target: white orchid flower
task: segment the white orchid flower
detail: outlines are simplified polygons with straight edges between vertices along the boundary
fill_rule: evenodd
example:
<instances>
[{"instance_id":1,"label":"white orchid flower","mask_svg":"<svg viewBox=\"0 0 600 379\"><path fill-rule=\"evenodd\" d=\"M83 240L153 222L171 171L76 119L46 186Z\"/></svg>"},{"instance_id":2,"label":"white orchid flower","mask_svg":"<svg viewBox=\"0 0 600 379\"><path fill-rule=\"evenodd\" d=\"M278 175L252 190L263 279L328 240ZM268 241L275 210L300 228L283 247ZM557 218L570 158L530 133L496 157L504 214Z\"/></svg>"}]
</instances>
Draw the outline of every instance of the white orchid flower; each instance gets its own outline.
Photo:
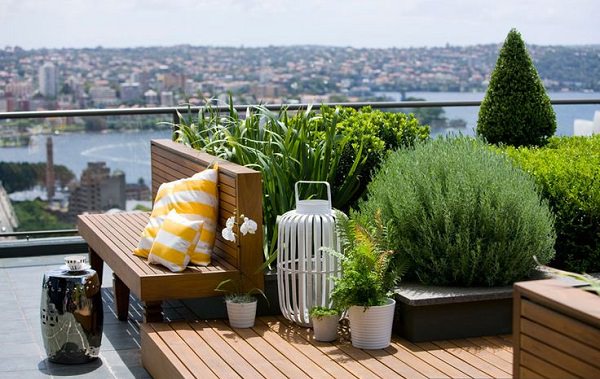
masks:
<instances>
[{"instance_id":1,"label":"white orchid flower","mask_svg":"<svg viewBox=\"0 0 600 379\"><path fill-rule=\"evenodd\" d=\"M244 217L244 221L240 227L240 231L242 235L246 235L248 233L253 234L256 232L257 228L257 223L253 220L249 219L248 217Z\"/></svg>"},{"instance_id":2,"label":"white orchid flower","mask_svg":"<svg viewBox=\"0 0 600 379\"><path fill-rule=\"evenodd\" d=\"M235 218L233 215L226 220L226 228L230 230L232 230L235 224Z\"/></svg>"},{"instance_id":3,"label":"white orchid flower","mask_svg":"<svg viewBox=\"0 0 600 379\"><path fill-rule=\"evenodd\" d=\"M224 228L222 231L222 236L225 240L229 241L234 242L236 241L236 237L235 234L232 229L228 228Z\"/></svg>"}]
</instances>

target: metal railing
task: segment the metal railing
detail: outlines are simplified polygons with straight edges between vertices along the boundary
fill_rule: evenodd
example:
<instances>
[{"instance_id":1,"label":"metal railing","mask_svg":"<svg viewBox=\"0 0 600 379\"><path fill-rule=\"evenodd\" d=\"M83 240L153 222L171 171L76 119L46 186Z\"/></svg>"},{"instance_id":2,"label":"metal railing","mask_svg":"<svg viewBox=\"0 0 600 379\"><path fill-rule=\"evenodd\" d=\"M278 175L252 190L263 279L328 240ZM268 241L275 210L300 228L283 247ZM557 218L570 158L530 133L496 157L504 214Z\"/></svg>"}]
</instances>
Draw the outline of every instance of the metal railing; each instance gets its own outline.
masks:
<instances>
[{"instance_id":1,"label":"metal railing","mask_svg":"<svg viewBox=\"0 0 600 379\"><path fill-rule=\"evenodd\" d=\"M40 111L0 112L0 120L17 119L30 119L72 117L117 116L132 116L153 115L172 116L174 125L180 121L180 115L195 114L207 107L201 106L180 106L174 107L129 108L101 109L56 110ZM357 109L368 106L374 109L394 109L448 107L477 107L481 106L481 101L404 101L400 102L363 102L341 103L324 103L319 105L351 107ZM24 232L0 233L0 237L25 237L25 241L29 241L33 238L45 236L54 237L77 234L77 229L64 229L62 230L32 231ZM551 99L551 105L589 105L600 104L600 98L588 98L586 99ZM309 107L318 108L310 104L262 104L261 106L272 111L278 111L284 109L291 111L303 110ZM231 108L227 105L211 105L212 109L225 113ZM256 105L235 105L234 110L241 112ZM1 246L5 243L0 243L0 251L5 249Z\"/></svg>"}]
</instances>

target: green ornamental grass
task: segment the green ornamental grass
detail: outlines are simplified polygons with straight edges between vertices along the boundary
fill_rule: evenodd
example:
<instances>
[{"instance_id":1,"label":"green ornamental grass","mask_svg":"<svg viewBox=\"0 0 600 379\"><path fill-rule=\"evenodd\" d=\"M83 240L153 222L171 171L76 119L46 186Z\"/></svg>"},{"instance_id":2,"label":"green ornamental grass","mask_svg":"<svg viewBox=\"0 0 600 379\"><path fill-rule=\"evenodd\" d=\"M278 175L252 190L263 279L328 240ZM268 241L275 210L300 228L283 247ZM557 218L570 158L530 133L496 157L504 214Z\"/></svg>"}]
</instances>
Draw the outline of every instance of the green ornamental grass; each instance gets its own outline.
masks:
<instances>
[{"instance_id":1,"label":"green ornamental grass","mask_svg":"<svg viewBox=\"0 0 600 379\"><path fill-rule=\"evenodd\" d=\"M528 277L536 267L534 255L544 264L553 257L555 236L552 215L545 201L541 200L534 181L527 173L515 167L507 157L493 150L480 140L461 137L457 138L442 138L418 145L413 149L399 150L390 155L368 187L368 200L359 205L362 217L368 218L380 211L384 221L393 223L396 233L394 250L410 258L411 268L407 271L426 284L439 285L488 286L506 285Z\"/></svg>"},{"instance_id":2,"label":"green ornamental grass","mask_svg":"<svg viewBox=\"0 0 600 379\"><path fill-rule=\"evenodd\" d=\"M265 254L270 261L275 258L276 237L276 217L295 208L294 185L299 180L326 181L331 184L333 206L338 209L347 210L364 192L372 170L376 169L389 148L408 146L429 136L428 126L419 125L414 117L401 114L387 114L367 108L359 111L350 108L322 106L319 113L311 108L295 113L284 110L276 114L261 106L249 107L244 114L238 114L230 100L229 112L220 113L217 108L207 105L197 114L180 115L181 122L175 125L174 140L232 162L256 169L262 173L263 195L263 219L265 230ZM324 198L323 186L300 186L300 198L308 198L315 195Z\"/></svg>"}]
</instances>

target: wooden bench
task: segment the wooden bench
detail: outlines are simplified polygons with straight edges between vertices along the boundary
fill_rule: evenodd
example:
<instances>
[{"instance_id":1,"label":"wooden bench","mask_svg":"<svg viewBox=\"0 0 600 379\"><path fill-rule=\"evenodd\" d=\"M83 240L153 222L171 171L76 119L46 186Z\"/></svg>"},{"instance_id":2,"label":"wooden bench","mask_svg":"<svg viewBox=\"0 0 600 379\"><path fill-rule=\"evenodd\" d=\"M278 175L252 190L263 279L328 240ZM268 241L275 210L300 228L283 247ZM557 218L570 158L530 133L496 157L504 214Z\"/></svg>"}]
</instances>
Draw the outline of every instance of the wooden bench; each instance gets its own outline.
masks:
<instances>
[{"instance_id":1,"label":"wooden bench","mask_svg":"<svg viewBox=\"0 0 600 379\"><path fill-rule=\"evenodd\" d=\"M112 269L117 316L119 320L127 320L130 290L144 304L144 322L162 321L161 304L163 300L205 297L220 295L213 289L222 281L228 279L239 279L240 275L244 275L244 286L248 288L264 288L263 274L257 270L263 262L262 245L262 231L260 226L255 234L238 238L236 243L224 240L220 233L227 218L235 214L248 216L262 226L262 190L260 173L245 167L222 160L169 140L152 140L151 145L152 190L154 199L160 184L191 176L218 160L219 166L219 218L216 241L211 265L205 267L191 266L181 273L174 273L161 266L148 264L147 260L133 255L133 251L149 218L149 212L127 212L111 214L87 214L78 216L78 231L89 245L90 263L102 279L103 262Z\"/></svg>"}]
</instances>

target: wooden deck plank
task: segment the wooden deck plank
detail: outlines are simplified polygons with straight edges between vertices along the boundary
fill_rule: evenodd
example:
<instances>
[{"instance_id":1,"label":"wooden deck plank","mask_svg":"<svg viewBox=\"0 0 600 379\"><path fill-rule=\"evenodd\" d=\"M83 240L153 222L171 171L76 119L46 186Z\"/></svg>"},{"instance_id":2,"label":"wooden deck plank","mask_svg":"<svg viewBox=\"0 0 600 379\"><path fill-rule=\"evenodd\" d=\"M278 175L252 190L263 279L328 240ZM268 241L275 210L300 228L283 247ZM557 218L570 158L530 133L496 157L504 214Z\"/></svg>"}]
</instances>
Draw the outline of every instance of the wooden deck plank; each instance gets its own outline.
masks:
<instances>
[{"instance_id":1,"label":"wooden deck plank","mask_svg":"<svg viewBox=\"0 0 600 379\"><path fill-rule=\"evenodd\" d=\"M484 347L479 346L474 343L467 340L458 340L454 341L448 341L458 347L480 358L486 362L491 364L501 370L510 375L512 372L512 361L507 361L496 355L491 351Z\"/></svg>"},{"instance_id":2,"label":"wooden deck plank","mask_svg":"<svg viewBox=\"0 0 600 379\"><path fill-rule=\"evenodd\" d=\"M235 329L235 332L242 338L246 340L249 344L266 358L267 358L283 373L288 377L297 378L310 378L307 374L298 367L296 365L294 361L294 357L287 356L281 353L267 342L262 336L258 334L252 329L246 328Z\"/></svg>"},{"instance_id":3,"label":"wooden deck plank","mask_svg":"<svg viewBox=\"0 0 600 379\"><path fill-rule=\"evenodd\" d=\"M510 342L505 339L497 336L485 336L483 337L479 337L494 344L508 352L512 354L512 338Z\"/></svg>"},{"instance_id":4,"label":"wooden deck plank","mask_svg":"<svg viewBox=\"0 0 600 379\"><path fill-rule=\"evenodd\" d=\"M271 317L264 317L257 322L261 322L267 327L277 334L282 340L292 345L300 352L325 372L335 378L348 377L354 376L352 373L344 368L324 354L320 354L317 349L291 330L288 324L282 323Z\"/></svg>"},{"instance_id":5,"label":"wooden deck plank","mask_svg":"<svg viewBox=\"0 0 600 379\"><path fill-rule=\"evenodd\" d=\"M244 358L241 354L225 342L221 338L209 325L203 322L193 323L192 327L204 341L210 345L221 357L231 367L243 378L263 378L264 376L259 372L248 362Z\"/></svg>"},{"instance_id":6,"label":"wooden deck plank","mask_svg":"<svg viewBox=\"0 0 600 379\"><path fill-rule=\"evenodd\" d=\"M426 376L422 374L418 371L401 360L394 355L384 350L378 350L368 350L369 354L374 357L401 376L407 378L413 378L426 379Z\"/></svg>"},{"instance_id":7,"label":"wooden deck plank","mask_svg":"<svg viewBox=\"0 0 600 379\"><path fill-rule=\"evenodd\" d=\"M170 349L168 345L149 324L142 324L141 343L143 347L141 350L142 362L145 368L156 377L173 378L188 378L193 379L194 377L180 360L178 359L176 354Z\"/></svg>"},{"instance_id":8,"label":"wooden deck plank","mask_svg":"<svg viewBox=\"0 0 600 379\"><path fill-rule=\"evenodd\" d=\"M267 359L261 355L248 343L242 338L231 328L222 321L207 321L208 324L213 330L217 334L236 351L240 353L257 371L267 378L285 378L286 376L280 371Z\"/></svg>"},{"instance_id":9,"label":"wooden deck plank","mask_svg":"<svg viewBox=\"0 0 600 379\"><path fill-rule=\"evenodd\" d=\"M451 378L468 378L469 376L451 365L445 362L429 352L421 348L406 340L396 336L393 336L392 341L392 345L397 348L401 348L431 365L437 370L441 371L445 375Z\"/></svg>"},{"instance_id":10,"label":"wooden deck plank","mask_svg":"<svg viewBox=\"0 0 600 379\"><path fill-rule=\"evenodd\" d=\"M215 350L203 339L200 336L194 328L189 323L175 323L174 328L180 337L195 351L196 351L206 365L220 378L240 378L236 371L229 366Z\"/></svg>"},{"instance_id":11,"label":"wooden deck plank","mask_svg":"<svg viewBox=\"0 0 600 379\"><path fill-rule=\"evenodd\" d=\"M312 329L296 325L278 316L257 318L255 327L247 329L231 328L224 320L216 320L142 325L142 349L146 364L149 359L175 360L161 368L154 362L149 363L155 372L172 377L184 377L192 375L203 379L212 375L221 378L239 377L294 378L344 378L348 377L367 378L459 378L512 377L511 364L506 358L508 351L497 343L491 343L488 338L475 338L427 343L412 343L395 336L388 348L380 350L363 350L352 347L346 329L340 328L340 338L334 343L315 342ZM559 367L526 352L521 373L535 378ZM559 373L573 374L560 368ZM161 359L161 349L165 351ZM198 362L188 362L194 358Z\"/></svg>"},{"instance_id":12,"label":"wooden deck plank","mask_svg":"<svg viewBox=\"0 0 600 379\"><path fill-rule=\"evenodd\" d=\"M420 358L416 355L412 354L407 350L400 346L396 343L392 343L389 347L384 350L389 354L393 354L393 356L410 366L419 372L419 373L428 378L450 378L445 374L436 368Z\"/></svg>"},{"instance_id":13,"label":"wooden deck plank","mask_svg":"<svg viewBox=\"0 0 600 379\"><path fill-rule=\"evenodd\" d=\"M257 321L252 329L263 338L272 346L282 354L289 357L293 357L296 365L312 378L334 378L302 353L296 346L284 340L279 334L257 319Z\"/></svg>"},{"instance_id":14,"label":"wooden deck plank","mask_svg":"<svg viewBox=\"0 0 600 379\"><path fill-rule=\"evenodd\" d=\"M483 338L478 337L476 338L468 338L465 340L474 345L484 349L499 357L507 362L512 364L513 360L513 356L511 351L497 345Z\"/></svg>"},{"instance_id":15,"label":"wooden deck plank","mask_svg":"<svg viewBox=\"0 0 600 379\"><path fill-rule=\"evenodd\" d=\"M446 351L452 354L466 362L472 366L477 368L482 371L494 378L504 378L508 375L510 375L510 369L509 372L505 372L489 362L481 358L475 354L455 345L454 343L447 341L435 341L434 343L442 348Z\"/></svg>"},{"instance_id":16,"label":"wooden deck plank","mask_svg":"<svg viewBox=\"0 0 600 379\"><path fill-rule=\"evenodd\" d=\"M318 349L324 354L339 364L344 366L347 370L352 372L357 378L377 378L379 377L358 362L357 362L345 353L337 346L328 342L321 342L314 339L313 333L311 328L302 327L292 323L287 320L282 316L276 317L277 321L285 324L296 333Z\"/></svg>"},{"instance_id":17,"label":"wooden deck plank","mask_svg":"<svg viewBox=\"0 0 600 379\"><path fill-rule=\"evenodd\" d=\"M200 359L196 352L186 343L186 340L180 338L176 331L168 324L155 323L151 326L158 334L164 342L168 345L170 349L192 374L199 378L218 378L204 362Z\"/></svg>"},{"instance_id":18,"label":"wooden deck plank","mask_svg":"<svg viewBox=\"0 0 600 379\"><path fill-rule=\"evenodd\" d=\"M416 343L416 345L436 356L438 358L468 375L473 378L491 378L491 376L487 374L475 367L459 358L447 351L443 348L437 345L430 342L419 342L421 343Z\"/></svg>"}]
</instances>

